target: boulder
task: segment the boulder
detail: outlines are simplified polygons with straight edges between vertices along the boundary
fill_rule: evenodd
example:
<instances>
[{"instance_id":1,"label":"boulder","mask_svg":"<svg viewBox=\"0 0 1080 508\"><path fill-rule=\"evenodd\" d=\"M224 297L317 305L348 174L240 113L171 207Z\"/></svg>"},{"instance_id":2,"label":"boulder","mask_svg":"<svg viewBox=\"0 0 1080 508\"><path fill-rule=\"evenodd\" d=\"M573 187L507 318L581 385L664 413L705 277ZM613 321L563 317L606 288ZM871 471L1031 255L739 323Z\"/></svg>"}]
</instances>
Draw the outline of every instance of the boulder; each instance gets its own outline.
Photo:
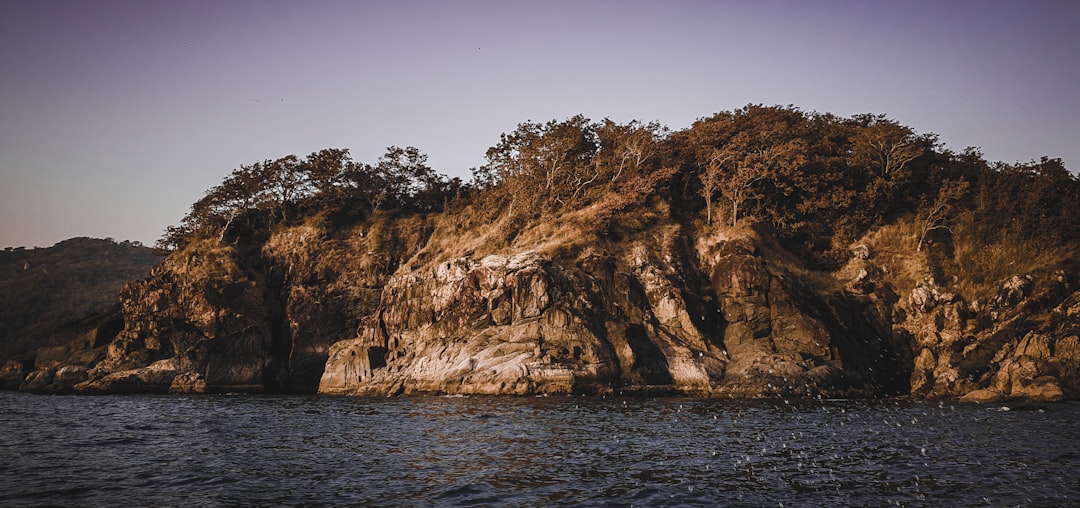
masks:
<instances>
[{"instance_id":1,"label":"boulder","mask_svg":"<svg viewBox=\"0 0 1080 508\"><path fill-rule=\"evenodd\" d=\"M989 389L979 389L969 392L959 399L961 402L980 403L996 403L1004 401L1005 399L1004 395L997 391Z\"/></svg>"},{"instance_id":2,"label":"boulder","mask_svg":"<svg viewBox=\"0 0 1080 508\"><path fill-rule=\"evenodd\" d=\"M47 368L45 369L40 369L30 372L19 387L20 391L36 393L46 393L48 388L52 385L55 372L55 368Z\"/></svg>"},{"instance_id":3,"label":"boulder","mask_svg":"<svg viewBox=\"0 0 1080 508\"><path fill-rule=\"evenodd\" d=\"M1052 376L1039 376L1026 385L1015 388L1009 395L1011 399L1015 399L1034 402L1058 402L1065 399L1065 395L1058 379Z\"/></svg>"}]
</instances>

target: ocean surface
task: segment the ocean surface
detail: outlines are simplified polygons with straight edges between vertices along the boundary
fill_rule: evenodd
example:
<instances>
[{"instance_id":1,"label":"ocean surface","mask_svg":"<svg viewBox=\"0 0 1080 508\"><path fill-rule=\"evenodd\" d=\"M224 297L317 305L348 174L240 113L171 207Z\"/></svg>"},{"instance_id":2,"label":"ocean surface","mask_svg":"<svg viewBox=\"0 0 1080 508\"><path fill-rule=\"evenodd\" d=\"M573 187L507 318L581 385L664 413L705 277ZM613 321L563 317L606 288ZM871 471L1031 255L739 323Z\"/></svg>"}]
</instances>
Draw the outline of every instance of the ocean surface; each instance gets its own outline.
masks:
<instances>
[{"instance_id":1,"label":"ocean surface","mask_svg":"<svg viewBox=\"0 0 1080 508\"><path fill-rule=\"evenodd\" d=\"M1080 506L1080 404L983 405L898 401L768 401L571 397L438 397L371 399L303 396L41 396L0 391L0 506L833 506Z\"/></svg>"}]
</instances>

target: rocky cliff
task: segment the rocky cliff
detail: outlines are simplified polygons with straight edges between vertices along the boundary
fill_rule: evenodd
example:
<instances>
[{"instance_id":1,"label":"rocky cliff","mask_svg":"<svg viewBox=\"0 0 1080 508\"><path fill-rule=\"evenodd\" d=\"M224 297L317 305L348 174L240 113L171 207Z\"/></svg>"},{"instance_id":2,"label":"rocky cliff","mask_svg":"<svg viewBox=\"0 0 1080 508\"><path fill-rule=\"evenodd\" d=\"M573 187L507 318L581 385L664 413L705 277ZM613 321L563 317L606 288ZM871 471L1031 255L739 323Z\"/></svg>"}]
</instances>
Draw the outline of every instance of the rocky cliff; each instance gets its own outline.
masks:
<instances>
[{"instance_id":1,"label":"rocky cliff","mask_svg":"<svg viewBox=\"0 0 1080 508\"><path fill-rule=\"evenodd\" d=\"M417 233L424 225L408 219L397 221L374 221L359 228L336 231L332 238L324 227L302 226L286 229L258 244L207 239L190 244L183 251L173 253L145 279L129 284L120 295L120 309L106 317L110 327L100 326L96 320L76 324L53 339L63 346L41 349L31 372L17 372L13 364L5 369L9 382L27 391L54 393L86 393L276 391L315 392L329 346L354 335L359 320L375 311L383 282L418 244Z\"/></svg>"},{"instance_id":2,"label":"rocky cliff","mask_svg":"<svg viewBox=\"0 0 1080 508\"><path fill-rule=\"evenodd\" d=\"M4 379L28 391L58 393L290 391L356 395L437 394L645 393L703 396L871 396L964 397L970 400L1059 400L1080 394L1080 296L1062 271L1041 282L1021 275L1002 282L998 295L969 303L928 277L900 297L897 280L867 246L859 245L850 266L835 272L809 272L754 233L704 235L677 224L661 225L622 242L580 245L572 251L475 254L420 263L438 233L428 218L383 219L345 230L310 224L282 229L257 246L206 239L172 255L146 279L127 285L118 312L88 319L58 331L53 346L41 349L31 373L5 366Z\"/></svg>"},{"instance_id":3,"label":"rocky cliff","mask_svg":"<svg viewBox=\"0 0 1080 508\"><path fill-rule=\"evenodd\" d=\"M377 395L405 393L478 393L499 394L644 392L742 396L893 394L904 391L895 373L902 371L901 357L886 337L855 337L849 332L868 326L861 314L846 314L828 301L808 301L790 274L770 270L747 239L704 242L696 247L674 227L646 240L631 242L618 252L586 252L569 264L555 263L534 252L455 259L427 270L395 274L384 288L378 312L361 328L360 337L333 345L319 388L322 393Z\"/></svg>"},{"instance_id":4,"label":"rocky cliff","mask_svg":"<svg viewBox=\"0 0 1080 508\"><path fill-rule=\"evenodd\" d=\"M412 394L667 393L700 396L893 396L1049 400L1080 397L1076 252L1080 245L1080 180L1057 158L1012 165L987 163L976 151L954 153L881 115L841 118L787 107L750 106L700 119L687 129L671 132L658 124L593 122L581 116L539 124L527 121L501 137L469 184L434 172L419 149L392 147L373 164L357 163L341 148L264 161L236 169L192 205L190 213L160 240L169 255L146 279L127 285L117 308L57 329L34 359L3 363L0 384L30 391L83 393L264 391L367 395Z\"/></svg>"},{"instance_id":5,"label":"rocky cliff","mask_svg":"<svg viewBox=\"0 0 1080 508\"><path fill-rule=\"evenodd\" d=\"M911 332L916 356L911 381L913 395L934 397L957 396L976 402L995 402L1008 399L1055 401L1079 396L1080 389L1080 292L1073 289L1064 272L1058 272L1039 282L1030 276L1016 276L1001 282L998 293L989 300L968 302L936 286L932 279L917 286L910 297L911 311L903 327Z\"/></svg>"}]
</instances>

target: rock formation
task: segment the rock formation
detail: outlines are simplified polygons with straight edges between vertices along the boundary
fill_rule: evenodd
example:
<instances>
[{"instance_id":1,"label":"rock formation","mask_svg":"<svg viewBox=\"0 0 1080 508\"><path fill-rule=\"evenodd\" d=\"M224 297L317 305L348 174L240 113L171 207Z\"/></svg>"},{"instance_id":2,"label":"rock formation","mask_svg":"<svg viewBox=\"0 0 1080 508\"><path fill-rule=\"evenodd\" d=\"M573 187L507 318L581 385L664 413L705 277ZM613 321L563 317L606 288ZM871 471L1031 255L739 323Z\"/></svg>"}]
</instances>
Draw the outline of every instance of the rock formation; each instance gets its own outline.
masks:
<instances>
[{"instance_id":1,"label":"rock formation","mask_svg":"<svg viewBox=\"0 0 1080 508\"><path fill-rule=\"evenodd\" d=\"M524 122L487 151L488 162L466 183L437 174L419 149L392 147L374 164L356 163L341 148L263 161L236 169L203 196L160 241L169 254L146 278L126 285L116 310L97 314L44 335L22 333L0 347L1 386L48 393L268 391L359 395L434 394L644 393L723 397L895 396L964 398L972 401L1073 399L1080 397L1080 311L1075 254L1080 246L1080 180L1057 158L1012 165L988 163L977 152L954 153L882 115L839 117L786 107L750 106L700 119L685 130L671 132L657 124L593 122L579 115L564 121ZM5 277L44 289L46 269L14 248L0 259ZM9 303L0 325L21 314Z\"/></svg>"},{"instance_id":2,"label":"rock formation","mask_svg":"<svg viewBox=\"0 0 1080 508\"><path fill-rule=\"evenodd\" d=\"M1063 272L1056 272L1045 280L1037 281L1031 276L1017 276L1000 282L998 294L984 302L966 303L956 295L942 291L930 281L919 285L911 295L911 312L904 326L913 334L917 355L911 383L912 394L933 397L957 397L976 402L993 402L1011 399L1042 401L1055 401L1076 397L1080 390L1080 358L1077 354L1080 334L1080 293L1072 289Z\"/></svg>"},{"instance_id":3,"label":"rock formation","mask_svg":"<svg viewBox=\"0 0 1080 508\"><path fill-rule=\"evenodd\" d=\"M785 288L785 273L771 273L748 239L722 241L693 250L685 239L670 231L653 243L635 242L619 253L587 253L569 265L558 265L534 252L450 260L424 271L400 273L388 280L377 313L361 328L360 337L333 345L319 387L321 393L372 395L407 393L474 393L497 394L642 392L741 396L898 393L896 379L872 373L875 364L883 374L900 368L888 342L875 338L859 341L842 331L831 334L828 327L836 324L853 329L862 316L837 324L836 311L826 302L814 304L790 296L795 289ZM891 360L865 362L859 355Z\"/></svg>"},{"instance_id":4,"label":"rock formation","mask_svg":"<svg viewBox=\"0 0 1080 508\"><path fill-rule=\"evenodd\" d=\"M571 256L554 256L536 251L467 256L426 263L414 262L433 230L421 221L406 224L380 223L341 232L308 225L283 229L257 248L206 240L170 257L146 279L129 284L122 294L120 311L72 324L39 352L32 372L11 361L0 372L5 387L45 393L188 393L282 390L356 395L433 394L643 393L706 396L873 396L962 397L972 401L1027 400L1054 401L1080 394L1080 295L1060 271L1044 281L1018 276L1002 282L996 297L970 303L927 277L901 298L868 245L857 246L850 267L817 281L776 255L764 253L757 236L693 235L673 224L616 244L586 246Z\"/></svg>"}]
</instances>

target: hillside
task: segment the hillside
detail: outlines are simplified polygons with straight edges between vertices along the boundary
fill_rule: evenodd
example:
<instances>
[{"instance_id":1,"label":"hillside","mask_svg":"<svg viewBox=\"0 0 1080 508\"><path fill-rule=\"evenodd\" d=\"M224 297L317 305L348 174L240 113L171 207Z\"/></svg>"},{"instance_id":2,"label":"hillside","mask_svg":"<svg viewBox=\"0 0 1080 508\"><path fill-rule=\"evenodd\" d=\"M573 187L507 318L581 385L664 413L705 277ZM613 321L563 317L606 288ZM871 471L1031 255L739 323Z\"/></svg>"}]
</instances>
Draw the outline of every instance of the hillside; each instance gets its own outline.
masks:
<instances>
[{"instance_id":1,"label":"hillside","mask_svg":"<svg viewBox=\"0 0 1080 508\"><path fill-rule=\"evenodd\" d=\"M1074 254L1080 244L1080 181L1055 158L1011 165L987 162L973 149L958 154L941 148L933 134L921 134L877 114L844 118L792 108L753 106L704 118L675 133L657 124L596 122L581 117L520 125L487 151L488 162L467 183L437 174L418 149L392 147L375 164L354 163L343 149L269 160L238 168L198 202L180 225L170 228L160 245L171 253L147 278L125 287L116 321L87 322L74 333L93 338L80 350L43 352L22 388L30 391L123 392L291 391L367 395L422 393L676 393L703 396L895 396L1052 400L1080 396L1080 303Z\"/></svg>"},{"instance_id":2,"label":"hillside","mask_svg":"<svg viewBox=\"0 0 1080 508\"><path fill-rule=\"evenodd\" d=\"M51 333L67 323L90 315L107 313L118 305L118 295L126 283L145 277L161 259L152 249L128 242L116 242L110 239L72 238L47 248L8 248L0 253L0 359L29 363L33 361L39 347L47 343Z\"/></svg>"}]
</instances>

